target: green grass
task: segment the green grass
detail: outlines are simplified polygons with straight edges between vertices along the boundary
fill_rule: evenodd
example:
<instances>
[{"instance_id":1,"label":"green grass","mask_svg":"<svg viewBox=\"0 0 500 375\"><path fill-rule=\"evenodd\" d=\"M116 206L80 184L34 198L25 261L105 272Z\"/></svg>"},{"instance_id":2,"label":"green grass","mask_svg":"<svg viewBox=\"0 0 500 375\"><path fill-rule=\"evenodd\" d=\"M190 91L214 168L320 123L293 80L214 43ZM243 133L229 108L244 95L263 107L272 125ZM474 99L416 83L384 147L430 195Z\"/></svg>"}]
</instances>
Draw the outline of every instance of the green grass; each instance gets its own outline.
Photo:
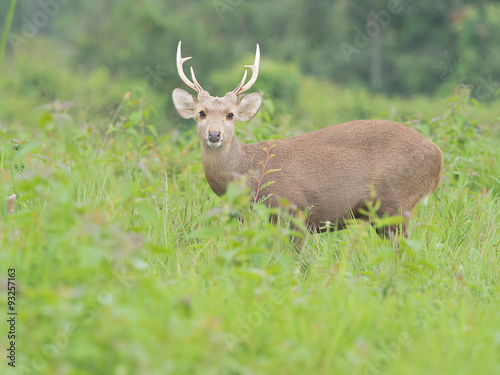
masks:
<instances>
[{"instance_id":1,"label":"green grass","mask_svg":"<svg viewBox=\"0 0 500 375\"><path fill-rule=\"evenodd\" d=\"M104 128L73 120L76 109L49 109L39 116L38 123L11 122L0 126L0 186L3 195L17 193L16 212L0 221L0 247L1 279L6 281L8 268L16 268L17 307L17 373L7 366L4 356L1 373L15 374L383 374L498 374L500 370L500 259L498 135L498 122L473 122L474 105L464 95L447 104L435 104L433 116L416 115L408 123L441 146L445 155L444 179L438 191L414 213L407 240L401 240L397 251L365 223L355 223L350 230L306 238L304 252L297 257L287 237L290 233L285 225L274 227L265 219L269 213L263 206L248 212L249 198L237 183L224 198L215 197L205 181L195 129L159 135L149 119L150 110L143 102L131 102L131 116ZM265 138L281 134L302 132L292 121L276 129L270 121L270 101L253 125L238 125L240 139ZM2 325L0 351L7 353L6 324ZM3 287L1 297L5 319L7 292ZM15 151L13 139L27 142ZM236 213L246 217L243 224L234 218Z\"/></svg>"}]
</instances>

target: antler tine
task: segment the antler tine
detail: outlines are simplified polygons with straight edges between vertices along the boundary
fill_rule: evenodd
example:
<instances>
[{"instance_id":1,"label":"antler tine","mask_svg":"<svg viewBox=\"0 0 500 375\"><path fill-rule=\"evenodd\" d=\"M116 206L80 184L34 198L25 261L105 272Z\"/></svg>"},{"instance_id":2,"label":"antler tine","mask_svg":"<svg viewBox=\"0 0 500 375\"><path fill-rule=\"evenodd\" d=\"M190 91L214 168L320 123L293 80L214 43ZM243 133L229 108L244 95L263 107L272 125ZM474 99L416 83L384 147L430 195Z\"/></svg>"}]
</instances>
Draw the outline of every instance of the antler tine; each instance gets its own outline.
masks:
<instances>
[{"instance_id":1,"label":"antler tine","mask_svg":"<svg viewBox=\"0 0 500 375\"><path fill-rule=\"evenodd\" d=\"M193 68L191 66L191 75L194 82L194 83L189 80L185 74L183 70L183 64L188 60L192 58L193 57L190 57L182 58L181 53L181 42L180 40L178 45L177 52L177 68L178 74L182 81L190 88L198 93L202 91L203 90L201 86L197 81L195 77Z\"/></svg>"},{"instance_id":2,"label":"antler tine","mask_svg":"<svg viewBox=\"0 0 500 375\"><path fill-rule=\"evenodd\" d=\"M196 90L195 91L199 92L203 91L203 89L196 79L194 72L194 70L191 66L190 69L191 75L194 85L196 86Z\"/></svg>"},{"instance_id":3,"label":"antler tine","mask_svg":"<svg viewBox=\"0 0 500 375\"><path fill-rule=\"evenodd\" d=\"M238 85L233 91L237 96L238 94L238 92L244 84L246 80L247 74L247 70L245 70L244 73L243 77L241 81Z\"/></svg>"},{"instance_id":4,"label":"antler tine","mask_svg":"<svg viewBox=\"0 0 500 375\"><path fill-rule=\"evenodd\" d=\"M233 91L237 96L249 90L253 86L257 79L258 75L260 59L260 49L258 43L256 47L256 52L255 59L253 65L246 65L243 67L252 69L252 75L249 81L244 85L243 85L246 79L247 73L246 69L242 80L240 83Z\"/></svg>"}]
</instances>

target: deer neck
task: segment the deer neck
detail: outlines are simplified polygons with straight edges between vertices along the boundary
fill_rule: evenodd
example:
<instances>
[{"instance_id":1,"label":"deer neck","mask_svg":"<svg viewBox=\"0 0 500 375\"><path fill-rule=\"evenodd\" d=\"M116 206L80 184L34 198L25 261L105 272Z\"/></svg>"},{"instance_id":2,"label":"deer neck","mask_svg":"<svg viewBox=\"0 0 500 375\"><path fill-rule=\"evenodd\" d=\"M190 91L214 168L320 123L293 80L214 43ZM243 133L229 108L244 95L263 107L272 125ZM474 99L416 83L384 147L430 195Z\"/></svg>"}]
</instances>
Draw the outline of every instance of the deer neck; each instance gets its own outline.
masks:
<instances>
[{"instance_id":1,"label":"deer neck","mask_svg":"<svg viewBox=\"0 0 500 375\"><path fill-rule=\"evenodd\" d=\"M230 182L237 177L248 173L251 162L246 158L245 145L239 142L235 135L226 147L220 147L215 149L211 148L202 141L202 163L207 181L214 192L219 196L225 193Z\"/></svg>"}]
</instances>

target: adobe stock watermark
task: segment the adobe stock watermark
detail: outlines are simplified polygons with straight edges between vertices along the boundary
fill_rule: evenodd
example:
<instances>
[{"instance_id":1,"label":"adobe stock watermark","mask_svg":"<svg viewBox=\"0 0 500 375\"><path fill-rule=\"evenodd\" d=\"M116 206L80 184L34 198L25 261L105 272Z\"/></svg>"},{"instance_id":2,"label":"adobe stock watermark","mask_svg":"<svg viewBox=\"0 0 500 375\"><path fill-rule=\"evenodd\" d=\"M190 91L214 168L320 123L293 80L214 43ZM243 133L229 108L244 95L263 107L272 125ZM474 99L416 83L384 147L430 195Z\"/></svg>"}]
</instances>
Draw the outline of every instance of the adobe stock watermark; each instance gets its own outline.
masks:
<instances>
[{"instance_id":1,"label":"adobe stock watermark","mask_svg":"<svg viewBox=\"0 0 500 375\"><path fill-rule=\"evenodd\" d=\"M357 26L353 28L354 34L352 42L353 43L341 42L339 46L347 62L351 62L352 58L352 55L357 55L361 53L361 51L369 46L373 38L378 37L382 31L386 29L390 23L393 14L394 15L400 14L403 10L403 2L408 2L412 0L403 1L397 0L388 0L386 9L378 10L379 11L372 10L367 17L368 20L365 25L363 30Z\"/></svg>"},{"instance_id":2,"label":"adobe stock watermark","mask_svg":"<svg viewBox=\"0 0 500 375\"><path fill-rule=\"evenodd\" d=\"M23 25L20 35L11 31L8 36L9 43L11 44L15 52L23 45L27 44L30 40L36 36L40 30L47 26L51 19L52 19L58 15L62 7L73 1L71 0L39 0L38 3L40 10L34 13L30 18L22 17Z\"/></svg>"},{"instance_id":3,"label":"adobe stock watermark","mask_svg":"<svg viewBox=\"0 0 500 375\"><path fill-rule=\"evenodd\" d=\"M246 342L253 332L264 323L265 319L269 318L277 306L283 304L284 300L284 296L282 292L278 290L272 292L270 297L263 301L254 303L255 309L250 313L237 319L237 327L234 334L224 334L224 338L227 348L232 351L236 344Z\"/></svg>"},{"instance_id":4,"label":"adobe stock watermark","mask_svg":"<svg viewBox=\"0 0 500 375\"><path fill-rule=\"evenodd\" d=\"M132 88L132 90L126 94L120 105L114 114L112 124L119 116L123 117L127 117L131 114L131 110L127 104L130 100L144 98L147 92L155 91L166 79L170 73L167 71L163 71L160 64L157 64L155 68L148 66L145 69L147 73L143 78L140 84L138 84Z\"/></svg>"},{"instance_id":5,"label":"adobe stock watermark","mask_svg":"<svg viewBox=\"0 0 500 375\"><path fill-rule=\"evenodd\" d=\"M492 76L490 73L487 78L479 77L477 84L472 85L473 89L473 93L475 97L482 101L485 101L493 98L500 93L500 82L494 82Z\"/></svg>"},{"instance_id":6,"label":"adobe stock watermark","mask_svg":"<svg viewBox=\"0 0 500 375\"><path fill-rule=\"evenodd\" d=\"M443 59L434 64L432 67L438 71L439 80L443 83L449 82L454 86L468 86L471 90L471 94L480 101L486 101L494 98L500 94L500 82L496 82L491 73L487 77L483 76L480 76L472 80L467 79L467 77L456 77L454 66L449 60L447 52L445 52Z\"/></svg>"},{"instance_id":7,"label":"adobe stock watermark","mask_svg":"<svg viewBox=\"0 0 500 375\"><path fill-rule=\"evenodd\" d=\"M386 371L392 361L399 357L403 353L404 349L409 347L413 344L414 340L408 331L402 331L396 339L385 345L379 350L372 360L367 359L365 362L367 367L367 371L366 374L373 375L381 375ZM419 309L417 312L412 315L410 325L412 327L422 331L428 327L429 323L436 319L437 316L441 314L444 308L444 305L442 301L434 298L426 308Z\"/></svg>"},{"instance_id":8,"label":"adobe stock watermark","mask_svg":"<svg viewBox=\"0 0 500 375\"><path fill-rule=\"evenodd\" d=\"M235 9L238 6L244 1L242 0L214 0L212 4L215 9L215 10L219 17L220 21L224 21L224 16L227 12L232 13Z\"/></svg>"},{"instance_id":9,"label":"adobe stock watermark","mask_svg":"<svg viewBox=\"0 0 500 375\"><path fill-rule=\"evenodd\" d=\"M82 326L88 326L94 322L98 313L111 304L115 295L124 291L130 288L132 284L132 280L122 272L114 271L106 284L97 292L93 298L81 304L78 310L78 314L73 320L66 323L55 334L51 340L47 342L38 350L32 353L28 359L19 363L16 367L18 375L35 375L45 373L50 360L51 361L58 357L68 346L71 338L75 337L80 331Z\"/></svg>"}]
</instances>

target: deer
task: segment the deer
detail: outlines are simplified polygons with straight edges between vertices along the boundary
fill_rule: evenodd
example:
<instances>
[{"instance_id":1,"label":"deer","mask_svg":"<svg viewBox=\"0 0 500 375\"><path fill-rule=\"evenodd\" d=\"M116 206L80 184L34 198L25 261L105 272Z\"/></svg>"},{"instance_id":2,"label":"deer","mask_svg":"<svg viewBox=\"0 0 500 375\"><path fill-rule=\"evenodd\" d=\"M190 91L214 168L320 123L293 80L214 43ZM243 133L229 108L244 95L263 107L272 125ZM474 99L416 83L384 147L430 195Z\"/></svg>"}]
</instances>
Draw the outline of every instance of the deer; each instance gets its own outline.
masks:
<instances>
[{"instance_id":1,"label":"deer","mask_svg":"<svg viewBox=\"0 0 500 375\"><path fill-rule=\"evenodd\" d=\"M333 223L335 229L345 229L349 220L356 219L368 220L366 213L367 204L377 198L377 216L403 216L403 223L383 227L380 234L393 240L400 234L407 236L408 214L420 200L425 199L439 187L443 168L443 154L438 146L407 125L389 120L357 120L334 125L304 134L272 141L274 157L268 159L266 167L277 172L266 174L260 183L255 179L247 178L247 185L258 201L269 197L268 204L274 207L279 206L280 198L288 200L293 206L307 213L306 225L310 233L324 232L330 228L326 223ZM191 81L184 73L183 64L192 57L182 57L180 41L177 48L176 64L179 77L191 89L197 93L197 98L181 88L175 88L172 93L173 103L177 112L183 119L195 119L201 147L202 163L207 182L216 195L222 196L236 176L248 176L262 171L262 162L265 156L264 149L270 145L269 141L247 144L241 143L235 135L235 124L240 121L246 122L252 120L259 110L263 99L257 91L243 96L255 83L259 74L260 49L257 43L254 64L244 66L253 72L247 83L247 70L243 73L243 78L236 88L221 97L213 97L199 84L191 67Z\"/></svg>"}]
</instances>

